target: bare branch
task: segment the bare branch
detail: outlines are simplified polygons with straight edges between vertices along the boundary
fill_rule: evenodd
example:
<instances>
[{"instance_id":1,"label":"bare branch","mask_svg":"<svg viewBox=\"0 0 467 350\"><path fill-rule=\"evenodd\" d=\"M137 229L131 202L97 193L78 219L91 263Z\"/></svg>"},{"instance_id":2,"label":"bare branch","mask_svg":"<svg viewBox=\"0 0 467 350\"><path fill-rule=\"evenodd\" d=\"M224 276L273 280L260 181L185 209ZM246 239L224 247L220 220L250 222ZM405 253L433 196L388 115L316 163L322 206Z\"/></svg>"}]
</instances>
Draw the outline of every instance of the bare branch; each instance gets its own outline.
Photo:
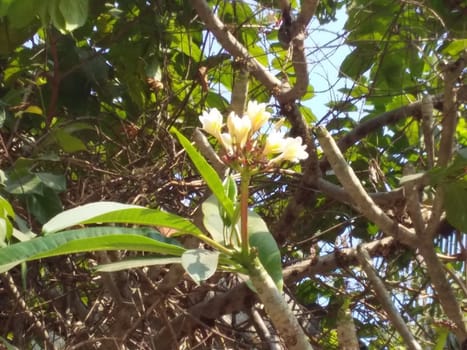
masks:
<instances>
[{"instance_id":1,"label":"bare branch","mask_svg":"<svg viewBox=\"0 0 467 350\"><path fill-rule=\"evenodd\" d=\"M412 246L416 243L415 234L410 230L396 221L394 221L375 204L363 187L352 169L345 160L337 145L332 137L325 128L321 127L316 129L318 138L324 153L327 157L337 177L342 184L346 192L351 196L354 207L377 225L383 232L396 238L405 244Z\"/></svg>"},{"instance_id":2,"label":"bare branch","mask_svg":"<svg viewBox=\"0 0 467 350\"><path fill-rule=\"evenodd\" d=\"M398 188L389 192L381 192L369 193L369 195L374 202L379 206L383 208L392 208L396 206L404 201L404 192L403 188ZM322 178L319 178L316 183L317 189L329 197L342 203L351 205L351 197L345 190L345 189L326 180Z\"/></svg>"},{"instance_id":3,"label":"bare branch","mask_svg":"<svg viewBox=\"0 0 467 350\"><path fill-rule=\"evenodd\" d=\"M211 146L208 141L204 134L198 129L200 128L195 128L192 137L198 149L203 156L210 162L217 173L220 177L224 174L226 167L225 165Z\"/></svg>"},{"instance_id":4,"label":"bare branch","mask_svg":"<svg viewBox=\"0 0 467 350\"><path fill-rule=\"evenodd\" d=\"M358 261L357 257L358 253L355 248L347 248L334 252L336 253L329 254L313 259L305 259L297 263L287 267L283 271L284 281L289 285L301 280L306 277L311 277L318 274L325 275L330 273L341 267L348 267L353 265L357 265ZM380 256L389 254L398 247L396 240L392 237L385 237L385 238L368 243L363 244L363 247L368 251L371 256Z\"/></svg>"},{"instance_id":5,"label":"bare branch","mask_svg":"<svg viewBox=\"0 0 467 350\"><path fill-rule=\"evenodd\" d=\"M407 181L404 185L405 195L406 199L407 211L412 221L416 233L420 236L425 235L425 224L424 220L422 216L420 204L420 197L417 182L411 181ZM415 174L415 169L412 164L408 163L404 167L403 172L403 176Z\"/></svg>"},{"instance_id":6,"label":"bare branch","mask_svg":"<svg viewBox=\"0 0 467 350\"><path fill-rule=\"evenodd\" d=\"M410 116L419 119L421 118L422 101L418 101L408 105L386 112L378 116L368 120L360 124L338 141L338 145L341 151L344 152L350 147L374 131L388 125L394 124ZM441 94L439 95L432 96L432 100L434 108L439 109L444 109L444 96ZM462 86L458 92L462 92L462 96L459 96L459 101L467 102L467 86ZM320 167L323 173L329 168L329 163L325 157L320 162Z\"/></svg>"},{"instance_id":7,"label":"bare branch","mask_svg":"<svg viewBox=\"0 0 467 350\"><path fill-rule=\"evenodd\" d=\"M313 189L317 180L321 175L318 163L318 157L315 145L311 137L308 126L298 108L297 104L294 102L282 107L283 113L291 123L292 127L290 134L293 136L301 136L307 146L307 150L309 157L303 164L304 171L297 188L294 194L273 230L274 235L280 244L284 243L286 239L290 234L293 229L293 226L303 209L309 203L313 203L315 198L316 193Z\"/></svg>"},{"instance_id":8,"label":"bare branch","mask_svg":"<svg viewBox=\"0 0 467 350\"><path fill-rule=\"evenodd\" d=\"M248 51L234 36L217 16L213 12L205 0L190 0L191 4L198 14L200 18L205 24L207 29L210 30L225 50L229 52L235 57L239 58L247 62L250 72L267 88L272 91L278 88L282 88L282 82L273 75L252 56Z\"/></svg>"},{"instance_id":9,"label":"bare branch","mask_svg":"<svg viewBox=\"0 0 467 350\"><path fill-rule=\"evenodd\" d=\"M437 166L444 167L448 165L452 157L453 151L455 132L457 121L457 91L455 85L460 74L467 64L467 50L463 56L456 61L443 67L445 90L444 94L443 113L441 138L440 143ZM442 214L444 210L444 190L438 185L435 198L433 204L432 212L427 227L427 237L433 237L440 222Z\"/></svg>"},{"instance_id":10,"label":"bare branch","mask_svg":"<svg viewBox=\"0 0 467 350\"><path fill-rule=\"evenodd\" d=\"M318 0L307 0L302 2L301 11L296 21L293 21L290 30L292 46L292 60L295 71L295 76L297 77L296 82L292 89L283 91L275 97L281 104L285 103L289 103L303 96L306 92L309 85L308 71L306 59L304 41L306 37L306 28L314 15L318 4Z\"/></svg>"},{"instance_id":11,"label":"bare branch","mask_svg":"<svg viewBox=\"0 0 467 350\"><path fill-rule=\"evenodd\" d=\"M445 273L444 269L436 254L434 245L432 239L424 239L419 241L419 251L423 258L426 265L428 274L436 292L440 303L447 316L455 323L456 327L453 331L461 344L467 337L467 330L463 318L463 314L459 304Z\"/></svg>"},{"instance_id":12,"label":"bare branch","mask_svg":"<svg viewBox=\"0 0 467 350\"><path fill-rule=\"evenodd\" d=\"M413 336L404 321L397 309L392 302L391 297L384 284L381 279L380 279L371 262L370 256L367 250L360 244L357 248L358 253L357 257L363 270L370 281L379 302L387 313L388 317L401 336L404 340L409 349L418 350L423 349Z\"/></svg>"}]
</instances>

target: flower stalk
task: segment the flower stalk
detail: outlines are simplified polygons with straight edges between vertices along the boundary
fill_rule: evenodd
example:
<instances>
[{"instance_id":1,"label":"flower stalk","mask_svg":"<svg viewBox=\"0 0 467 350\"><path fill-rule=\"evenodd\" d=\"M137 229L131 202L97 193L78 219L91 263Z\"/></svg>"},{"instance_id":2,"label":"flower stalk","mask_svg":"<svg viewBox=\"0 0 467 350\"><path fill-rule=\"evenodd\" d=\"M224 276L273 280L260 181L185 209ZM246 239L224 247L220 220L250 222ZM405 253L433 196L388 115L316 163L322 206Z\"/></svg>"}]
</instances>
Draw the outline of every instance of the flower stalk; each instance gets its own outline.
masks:
<instances>
[{"instance_id":1,"label":"flower stalk","mask_svg":"<svg viewBox=\"0 0 467 350\"><path fill-rule=\"evenodd\" d=\"M240 187L240 211L241 233L241 249L243 254L246 255L249 253L249 248L248 225L248 211L249 189L249 185L251 177L250 173L249 173L248 169L244 169L241 174Z\"/></svg>"}]
</instances>

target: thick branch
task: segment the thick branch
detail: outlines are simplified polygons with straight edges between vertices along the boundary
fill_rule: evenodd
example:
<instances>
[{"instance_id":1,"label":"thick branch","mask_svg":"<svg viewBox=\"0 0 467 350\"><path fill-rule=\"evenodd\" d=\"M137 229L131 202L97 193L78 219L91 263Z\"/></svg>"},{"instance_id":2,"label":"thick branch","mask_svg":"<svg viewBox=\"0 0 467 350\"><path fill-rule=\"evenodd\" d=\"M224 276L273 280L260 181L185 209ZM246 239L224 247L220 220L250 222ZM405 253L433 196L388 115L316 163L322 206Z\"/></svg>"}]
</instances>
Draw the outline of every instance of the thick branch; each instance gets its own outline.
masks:
<instances>
[{"instance_id":1,"label":"thick branch","mask_svg":"<svg viewBox=\"0 0 467 350\"><path fill-rule=\"evenodd\" d=\"M404 202L404 188L398 188L394 190L387 192L379 192L369 193L369 195L374 202L381 208L393 208L399 204ZM326 180L322 178L319 178L316 183L316 188L329 198L336 200L342 203L349 204L349 206L352 202L351 196L345 191L345 189Z\"/></svg>"},{"instance_id":2,"label":"thick branch","mask_svg":"<svg viewBox=\"0 0 467 350\"><path fill-rule=\"evenodd\" d=\"M318 157L315 144L311 138L308 125L307 125L295 102L283 107L283 113L288 119L292 125L291 136L301 136L307 146L307 150L309 157L303 164L304 171L297 188L293 196L289 201L287 206L273 230L273 233L279 244L284 243L287 237L289 237L295 222L306 205L314 202L317 193L313 189L317 180L321 175L318 163Z\"/></svg>"},{"instance_id":3,"label":"thick branch","mask_svg":"<svg viewBox=\"0 0 467 350\"><path fill-rule=\"evenodd\" d=\"M350 266L357 265L358 261L357 257L359 252L354 248L345 248L334 253L321 256L315 260L311 259L306 259L287 267L283 271L284 281L289 285L308 277L312 277L318 274L325 275L330 273L342 267L348 268ZM385 238L361 245L366 249L371 256L385 256L398 247L396 240L392 237L385 237Z\"/></svg>"},{"instance_id":4,"label":"thick branch","mask_svg":"<svg viewBox=\"0 0 467 350\"><path fill-rule=\"evenodd\" d=\"M223 48L229 52L234 56L246 61L250 71L265 87L271 90L282 87L282 83L253 57L243 45L235 38L233 34L229 32L226 26L222 22L213 12L205 0L191 0L190 2L192 6L197 12L200 18L205 24L207 29L211 31Z\"/></svg>"},{"instance_id":5,"label":"thick branch","mask_svg":"<svg viewBox=\"0 0 467 350\"><path fill-rule=\"evenodd\" d=\"M324 153L327 157L337 177L342 184L344 188L352 198L353 204L356 209L377 225L383 232L396 238L405 244L412 246L416 243L415 236L413 232L401 224L394 221L379 207L373 201L363 187L353 170L345 160L337 145L332 137L325 128L317 128L317 135Z\"/></svg>"},{"instance_id":6,"label":"thick branch","mask_svg":"<svg viewBox=\"0 0 467 350\"><path fill-rule=\"evenodd\" d=\"M391 296L385 287L384 283L380 279L371 262L370 256L367 250L360 245L357 248L358 253L357 257L374 290L377 298L381 305L387 313L389 319L404 340L409 349L418 350L423 349L415 339L409 330L403 319L394 305L391 299Z\"/></svg>"},{"instance_id":7,"label":"thick branch","mask_svg":"<svg viewBox=\"0 0 467 350\"><path fill-rule=\"evenodd\" d=\"M309 83L308 72L305 51L304 41L306 37L306 28L311 20L316 10L318 4L318 0L308 0L302 2L301 11L296 21L292 22L291 33L293 54L292 56L292 60L295 71L295 76L297 77L295 85L289 91L284 91L276 96L277 100L282 104L285 103L289 103L301 97L306 93Z\"/></svg>"},{"instance_id":8,"label":"thick branch","mask_svg":"<svg viewBox=\"0 0 467 350\"><path fill-rule=\"evenodd\" d=\"M432 239L425 239L420 241L419 250L424 259L427 269L428 274L436 292L439 301L445 313L449 319L455 323L456 327L453 331L458 339L460 344L467 338L467 332L460 306L445 273L444 269L436 254Z\"/></svg>"},{"instance_id":9,"label":"thick branch","mask_svg":"<svg viewBox=\"0 0 467 350\"><path fill-rule=\"evenodd\" d=\"M445 88L443 108L442 128L439 152L437 166L444 167L448 165L451 159L453 152L455 132L457 121L457 93L455 85L459 76L467 63L467 50L460 59L453 63L449 64L444 67L444 80ZM444 207L444 190L438 185L431 215L427 228L427 237L433 237L440 222Z\"/></svg>"},{"instance_id":10,"label":"thick branch","mask_svg":"<svg viewBox=\"0 0 467 350\"><path fill-rule=\"evenodd\" d=\"M410 116L417 118L421 118L422 101L418 101L408 105L386 112L378 116L368 120L360 124L338 141L338 145L341 151L344 152L350 147L362 139L376 130L388 125L394 124ZM443 95L435 95L437 96L432 96L433 106L438 109L443 109ZM329 167L329 163L325 157L320 162L321 171L325 172ZM467 93L466 96L463 100L467 100Z\"/></svg>"}]
</instances>

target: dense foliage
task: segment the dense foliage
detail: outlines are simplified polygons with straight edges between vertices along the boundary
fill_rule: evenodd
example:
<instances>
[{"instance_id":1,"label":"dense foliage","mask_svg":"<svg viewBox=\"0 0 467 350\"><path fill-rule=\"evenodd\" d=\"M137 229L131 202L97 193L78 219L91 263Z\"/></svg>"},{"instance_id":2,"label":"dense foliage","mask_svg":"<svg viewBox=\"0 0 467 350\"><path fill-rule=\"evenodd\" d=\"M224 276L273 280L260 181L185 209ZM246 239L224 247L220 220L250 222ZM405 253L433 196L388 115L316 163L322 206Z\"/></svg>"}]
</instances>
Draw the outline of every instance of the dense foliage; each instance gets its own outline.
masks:
<instances>
[{"instance_id":1,"label":"dense foliage","mask_svg":"<svg viewBox=\"0 0 467 350\"><path fill-rule=\"evenodd\" d=\"M93 202L111 201L158 209L190 219L201 228L201 206L211 194L195 163L170 131L174 126L190 139L203 112L216 107L223 115L243 109L235 104L237 93L246 94L246 100L267 103L275 121L293 137L302 137L310 157L283 170L273 169L253 175L250 187L250 205L267 224L281 250L286 298L301 322L314 349L334 349L357 340L370 349L460 349L467 336L463 320L467 293L466 271L467 193L467 7L463 1L447 0L407 1L361 0L321 1L315 10L316 1L170 1L4 0L0 1L0 258L3 265L2 248L47 235L43 225L64 210ZM176 264L107 272L95 272L95 266L141 255L137 242L117 240L106 242L113 251L93 251L25 262L0 275L0 343L20 349L38 348L59 349L280 348L281 342L255 295L237 275L222 271L198 285ZM329 59L318 62L319 52L332 52L333 42L316 48L312 39L322 34L321 28L346 14L347 20L334 41L349 48L335 81L328 81L330 94L314 90L324 82L309 81L308 75ZM193 238L167 237L174 233L165 227L108 227L115 235L131 232L147 244L146 238L189 248L206 247ZM214 138L208 147L195 143L206 158L209 148L221 152ZM330 97L325 109L314 102L324 94ZM78 225L70 240L89 232ZM98 225L91 234L100 235Z\"/></svg>"}]
</instances>

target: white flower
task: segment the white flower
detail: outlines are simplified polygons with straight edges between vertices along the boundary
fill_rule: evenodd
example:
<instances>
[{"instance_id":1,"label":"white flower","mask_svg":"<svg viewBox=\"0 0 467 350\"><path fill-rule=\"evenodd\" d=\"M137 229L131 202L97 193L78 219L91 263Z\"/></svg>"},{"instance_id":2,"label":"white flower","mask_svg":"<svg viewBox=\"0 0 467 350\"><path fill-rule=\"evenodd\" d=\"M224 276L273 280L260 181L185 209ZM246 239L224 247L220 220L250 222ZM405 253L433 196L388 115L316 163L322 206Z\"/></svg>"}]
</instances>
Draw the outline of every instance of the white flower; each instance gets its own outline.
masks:
<instances>
[{"instance_id":1,"label":"white flower","mask_svg":"<svg viewBox=\"0 0 467 350\"><path fill-rule=\"evenodd\" d=\"M274 163L278 163L280 161L286 161L297 162L308 158L308 154L305 150L307 146L302 144L302 138L298 137L294 138L288 137L284 141L282 152L280 155L272 159L269 163L270 165Z\"/></svg>"},{"instance_id":2,"label":"white flower","mask_svg":"<svg viewBox=\"0 0 467 350\"><path fill-rule=\"evenodd\" d=\"M256 132L258 130L271 118L271 114L266 111L266 103L258 103L255 101L249 101L247 107L246 114L250 120L252 125L251 129L252 133Z\"/></svg>"},{"instance_id":3,"label":"white flower","mask_svg":"<svg viewBox=\"0 0 467 350\"><path fill-rule=\"evenodd\" d=\"M289 161L294 162L298 162L299 160L303 160L308 158L308 154L306 151L306 145L302 145L302 138L300 137L292 138L288 137L285 141L284 149L282 154L282 158Z\"/></svg>"},{"instance_id":4,"label":"white flower","mask_svg":"<svg viewBox=\"0 0 467 350\"><path fill-rule=\"evenodd\" d=\"M232 140L232 136L228 133L223 133L221 134L220 135L220 141L222 145L227 152L227 154L232 155L233 153Z\"/></svg>"},{"instance_id":5,"label":"white flower","mask_svg":"<svg viewBox=\"0 0 467 350\"><path fill-rule=\"evenodd\" d=\"M249 118L242 118L238 117L235 113L231 112L228 117L227 122L228 129L231 136L234 144L242 149L244 147L248 139L249 133L251 129L251 122Z\"/></svg>"},{"instance_id":6,"label":"white flower","mask_svg":"<svg viewBox=\"0 0 467 350\"><path fill-rule=\"evenodd\" d=\"M263 154L266 156L273 155L283 152L283 148L285 144L285 140L283 136L280 132L274 130L274 131L270 132L266 139L266 142L263 150Z\"/></svg>"},{"instance_id":7,"label":"white flower","mask_svg":"<svg viewBox=\"0 0 467 350\"><path fill-rule=\"evenodd\" d=\"M222 114L215 108L208 111L204 111L200 117L199 115L199 119L202 124L202 127L205 131L218 139L220 138L220 134L222 125Z\"/></svg>"}]
</instances>

